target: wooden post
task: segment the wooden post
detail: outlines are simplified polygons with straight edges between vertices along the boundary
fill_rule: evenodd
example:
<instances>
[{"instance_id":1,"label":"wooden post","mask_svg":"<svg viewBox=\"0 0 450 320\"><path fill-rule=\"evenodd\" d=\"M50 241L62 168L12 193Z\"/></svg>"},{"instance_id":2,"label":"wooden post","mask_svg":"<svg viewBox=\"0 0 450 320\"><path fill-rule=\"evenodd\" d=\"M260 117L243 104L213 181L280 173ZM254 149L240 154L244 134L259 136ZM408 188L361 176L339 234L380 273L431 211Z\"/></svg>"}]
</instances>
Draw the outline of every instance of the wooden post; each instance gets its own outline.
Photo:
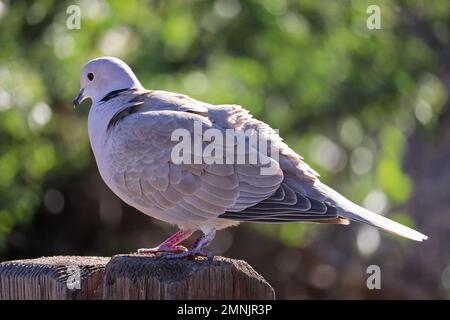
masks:
<instances>
[{"instance_id":1,"label":"wooden post","mask_svg":"<svg viewBox=\"0 0 450 320\"><path fill-rule=\"evenodd\" d=\"M184 259L165 260L151 256L145 256L133 255L118 255L111 258L105 257L78 257L66 256L46 257L35 259L8 261L0 264L0 300L25 299L65 300L86 299L136 299L140 300L157 299L260 299L271 300L275 298L274 290L246 261L217 257L210 261L201 257L192 260Z\"/></svg>"},{"instance_id":2,"label":"wooden post","mask_svg":"<svg viewBox=\"0 0 450 320\"><path fill-rule=\"evenodd\" d=\"M110 258L96 257L57 256L53 257L45 257L36 259L9 261L0 264L0 300L65 300L88 299L96 299L101 298L101 292L102 286L100 286L105 267Z\"/></svg>"}]
</instances>

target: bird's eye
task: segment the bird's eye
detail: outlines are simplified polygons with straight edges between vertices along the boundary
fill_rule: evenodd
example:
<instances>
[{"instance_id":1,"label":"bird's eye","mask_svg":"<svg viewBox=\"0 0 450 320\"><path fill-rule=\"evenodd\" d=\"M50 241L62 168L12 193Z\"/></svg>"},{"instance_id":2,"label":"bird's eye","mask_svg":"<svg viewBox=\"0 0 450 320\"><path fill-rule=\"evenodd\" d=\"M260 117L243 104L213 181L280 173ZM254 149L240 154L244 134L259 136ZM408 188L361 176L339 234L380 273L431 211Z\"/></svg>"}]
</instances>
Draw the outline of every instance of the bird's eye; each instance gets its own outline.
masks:
<instances>
[{"instance_id":1,"label":"bird's eye","mask_svg":"<svg viewBox=\"0 0 450 320\"><path fill-rule=\"evenodd\" d=\"M91 82L94 78L94 74L92 73L88 73L87 76L87 77Z\"/></svg>"}]
</instances>

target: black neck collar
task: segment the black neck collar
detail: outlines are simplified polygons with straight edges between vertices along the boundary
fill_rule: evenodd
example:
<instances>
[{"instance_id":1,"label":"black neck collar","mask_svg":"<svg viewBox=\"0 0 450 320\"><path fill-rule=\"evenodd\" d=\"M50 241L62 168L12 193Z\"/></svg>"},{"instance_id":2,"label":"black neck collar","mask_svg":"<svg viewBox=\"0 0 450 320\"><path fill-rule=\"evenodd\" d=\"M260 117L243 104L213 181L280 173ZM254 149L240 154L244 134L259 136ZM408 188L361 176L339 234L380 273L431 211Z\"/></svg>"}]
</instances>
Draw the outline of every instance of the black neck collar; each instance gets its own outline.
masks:
<instances>
[{"instance_id":1,"label":"black neck collar","mask_svg":"<svg viewBox=\"0 0 450 320\"><path fill-rule=\"evenodd\" d=\"M120 94L121 92L129 90L129 88L123 88L125 89L120 89L112 91L105 95L100 101L103 102L109 101L110 99L114 98Z\"/></svg>"}]
</instances>

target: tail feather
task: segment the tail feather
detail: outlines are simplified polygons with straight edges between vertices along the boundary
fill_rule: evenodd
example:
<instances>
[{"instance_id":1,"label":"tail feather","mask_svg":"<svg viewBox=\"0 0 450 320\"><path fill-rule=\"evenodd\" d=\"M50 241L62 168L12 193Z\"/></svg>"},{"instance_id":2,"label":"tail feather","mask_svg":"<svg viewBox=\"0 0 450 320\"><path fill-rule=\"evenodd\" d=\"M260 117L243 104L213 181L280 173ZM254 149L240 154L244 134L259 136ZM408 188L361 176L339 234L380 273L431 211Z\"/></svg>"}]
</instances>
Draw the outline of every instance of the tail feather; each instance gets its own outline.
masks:
<instances>
[{"instance_id":1,"label":"tail feather","mask_svg":"<svg viewBox=\"0 0 450 320\"><path fill-rule=\"evenodd\" d=\"M320 186L316 186L325 193L327 197L335 203L340 208L343 217L356 221L372 225L393 233L415 241L422 241L427 239L428 237L421 233L385 217L372 212L355 204L338 193L334 190L325 185L320 183Z\"/></svg>"},{"instance_id":2,"label":"tail feather","mask_svg":"<svg viewBox=\"0 0 450 320\"><path fill-rule=\"evenodd\" d=\"M418 241L422 241L427 239L428 237L421 233L394 221L383 216L374 213L368 210L361 207L355 205L351 212L345 212L344 215L349 219L361 222L384 229L385 230L404 237L413 240Z\"/></svg>"}]
</instances>

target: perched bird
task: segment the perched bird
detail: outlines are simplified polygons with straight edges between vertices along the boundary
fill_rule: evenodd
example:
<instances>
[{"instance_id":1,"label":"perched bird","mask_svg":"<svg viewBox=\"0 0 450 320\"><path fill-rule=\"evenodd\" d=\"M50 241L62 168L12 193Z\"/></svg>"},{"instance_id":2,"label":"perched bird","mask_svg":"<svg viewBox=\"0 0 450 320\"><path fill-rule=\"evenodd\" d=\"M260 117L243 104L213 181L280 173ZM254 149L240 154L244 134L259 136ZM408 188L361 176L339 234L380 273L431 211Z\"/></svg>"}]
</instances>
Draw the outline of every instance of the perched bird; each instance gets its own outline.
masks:
<instances>
[{"instance_id":1,"label":"perched bird","mask_svg":"<svg viewBox=\"0 0 450 320\"><path fill-rule=\"evenodd\" d=\"M101 176L110 189L125 202L150 216L178 226L180 230L155 248L137 250L142 254L157 253L164 257L175 258L193 255L211 255L203 249L211 243L217 230L236 225L242 221L268 223L310 222L318 223L348 224L350 220L378 227L404 237L418 241L426 240L426 236L412 229L356 205L320 181L317 173L304 162L303 158L287 146L275 131L266 124L254 118L243 107L236 105L213 105L199 101L182 94L156 90L145 90L126 63L114 57L101 57L88 62L81 71L80 82L81 90L73 102L76 107L86 98L91 98L92 104L88 118L89 139ZM240 133L250 129L258 134L258 143L251 142L249 138L237 135L229 145L223 144L224 150L236 150L236 145L241 143L246 147L243 158L248 159L250 154L263 155L259 142L270 143L272 152L267 152L264 165L261 161L221 162L209 163L205 161L175 161L172 151L179 141L173 139L173 134L178 128L197 138L211 129L224 134L230 130ZM198 230L204 233L189 250L179 244ZM213 144L212 140L202 139L201 148ZM272 168L271 174L263 174L261 169L268 166ZM189 159L200 156L193 151ZM196 123L200 128L200 132L195 130Z\"/></svg>"}]
</instances>

